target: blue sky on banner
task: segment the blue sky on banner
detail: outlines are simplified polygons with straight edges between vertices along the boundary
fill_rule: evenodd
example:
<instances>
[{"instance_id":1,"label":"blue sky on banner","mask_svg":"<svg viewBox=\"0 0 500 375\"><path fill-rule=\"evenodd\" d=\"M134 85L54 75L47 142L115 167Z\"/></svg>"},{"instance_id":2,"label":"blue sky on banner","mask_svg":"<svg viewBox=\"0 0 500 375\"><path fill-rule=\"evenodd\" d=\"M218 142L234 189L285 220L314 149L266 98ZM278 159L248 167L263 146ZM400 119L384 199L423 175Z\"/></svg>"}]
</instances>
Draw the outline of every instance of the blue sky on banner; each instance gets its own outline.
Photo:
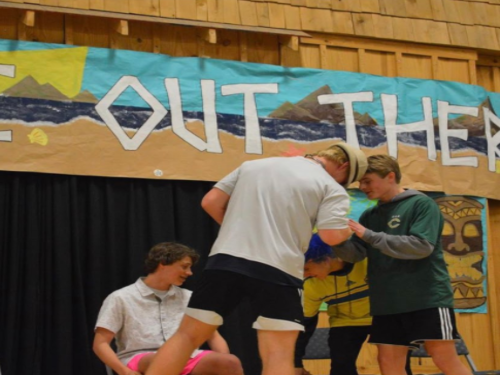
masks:
<instances>
[{"instance_id":1,"label":"blue sky on banner","mask_svg":"<svg viewBox=\"0 0 500 375\"><path fill-rule=\"evenodd\" d=\"M334 93L347 93L368 92L373 93L373 101L364 103L360 102L354 104L355 110L362 113L368 112L380 124L384 123L380 94L388 94L399 95L398 101L399 111L398 122L409 122L422 120L422 97L432 97L433 115L437 115L437 100L448 101L454 105L475 106L481 104L487 97L489 93L481 87L454 82L399 78L388 78L379 76L357 73L300 68L288 68L279 66L212 59L194 58L178 58L162 55L138 52L90 48L87 59L87 65L82 88L88 90L98 97L103 96L102 87L112 87L124 74L138 77L143 85L168 109L169 105L163 78L178 78L184 111L202 111L200 80L214 80L216 89L217 112L242 115L244 110L242 95L221 96L221 87L226 85L245 84L276 84L278 93L274 94L264 93L255 95L259 117L265 117L286 101L295 103L324 85L328 85ZM123 95L115 104L140 106L143 101L132 95ZM491 100L500 104L498 95Z\"/></svg>"}]
</instances>

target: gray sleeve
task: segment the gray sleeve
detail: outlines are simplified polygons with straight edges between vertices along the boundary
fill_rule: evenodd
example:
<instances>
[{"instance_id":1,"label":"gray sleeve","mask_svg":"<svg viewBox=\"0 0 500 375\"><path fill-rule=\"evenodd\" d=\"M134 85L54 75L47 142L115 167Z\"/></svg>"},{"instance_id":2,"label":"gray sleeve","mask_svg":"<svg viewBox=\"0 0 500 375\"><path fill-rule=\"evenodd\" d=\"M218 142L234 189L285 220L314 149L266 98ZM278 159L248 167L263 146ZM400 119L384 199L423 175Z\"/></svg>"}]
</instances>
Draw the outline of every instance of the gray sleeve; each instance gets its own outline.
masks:
<instances>
[{"instance_id":1,"label":"gray sleeve","mask_svg":"<svg viewBox=\"0 0 500 375\"><path fill-rule=\"evenodd\" d=\"M218 182L216 183L214 187L219 189L225 192L226 194L231 195L233 191L239 176L239 174L240 168L237 168Z\"/></svg>"},{"instance_id":2,"label":"gray sleeve","mask_svg":"<svg viewBox=\"0 0 500 375\"><path fill-rule=\"evenodd\" d=\"M421 259L429 256L434 249L434 245L428 241L412 235L392 235L382 232L374 232L368 229L367 228L363 236L363 240L384 254L391 257L399 259Z\"/></svg>"},{"instance_id":3,"label":"gray sleeve","mask_svg":"<svg viewBox=\"0 0 500 375\"><path fill-rule=\"evenodd\" d=\"M351 239L344 242L338 245L332 247L334 255L347 262L353 263L361 261L366 258L366 246L354 236L352 236Z\"/></svg>"},{"instance_id":4,"label":"gray sleeve","mask_svg":"<svg viewBox=\"0 0 500 375\"><path fill-rule=\"evenodd\" d=\"M350 202L349 197L345 190L341 186L337 186L329 191L328 195L324 198L318 211L316 222L316 226L318 230L323 229L342 229L347 228L347 220L346 216L349 210Z\"/></svg>"},{"instance_id":5,"label":"gray sleeve","mask_svg":"<svg viewBox=\"0 0 500 375\"><path fill-rule=\"evenodd\" d=\"M99 327L104 328L116 334L121 328L124 324L120 298L118 297L116 293L111 293L105 300L100 310L96 324L95 329Z\"/></svg>"}]
</instances>

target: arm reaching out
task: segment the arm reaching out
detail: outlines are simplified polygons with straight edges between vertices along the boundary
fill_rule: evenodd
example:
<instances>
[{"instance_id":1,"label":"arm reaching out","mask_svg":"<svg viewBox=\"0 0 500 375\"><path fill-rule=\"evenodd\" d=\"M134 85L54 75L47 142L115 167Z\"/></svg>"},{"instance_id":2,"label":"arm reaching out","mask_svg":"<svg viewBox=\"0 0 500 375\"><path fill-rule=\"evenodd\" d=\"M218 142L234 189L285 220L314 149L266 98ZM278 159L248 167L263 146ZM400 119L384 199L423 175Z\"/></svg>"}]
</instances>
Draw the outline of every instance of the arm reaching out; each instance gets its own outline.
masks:
<instances>
[{"instance_id":1,"label":"arm reaching out","mask_svg":"<svg viewBox=\"0 0 500 375\"><path fill-rule=\"evenodd\" d=\"M355 235L387 256L399 259L421 259L430 255L434 249L434 245L428 241L412 235L392 235L382 232L374 232L366 228L362 225L350 219L348 225L354 231Z\"/></svg>"}]
</instances>

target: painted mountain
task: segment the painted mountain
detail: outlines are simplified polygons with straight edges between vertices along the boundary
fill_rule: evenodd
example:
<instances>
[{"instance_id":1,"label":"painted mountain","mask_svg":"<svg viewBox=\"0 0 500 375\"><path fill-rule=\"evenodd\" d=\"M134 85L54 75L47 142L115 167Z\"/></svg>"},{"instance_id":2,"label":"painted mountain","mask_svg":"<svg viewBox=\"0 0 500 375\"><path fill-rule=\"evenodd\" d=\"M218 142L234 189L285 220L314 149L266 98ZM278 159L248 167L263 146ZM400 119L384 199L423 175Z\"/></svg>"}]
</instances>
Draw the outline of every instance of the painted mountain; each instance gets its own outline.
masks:
<instances>
[{"instance_id":1,"label":"painted mountain","mask_svg":"<svg viewBox=\"0 0 500 375\"><path fill-rule=\"evenodd\" d=\"M69 101L89 103L97 103L98 99L94 95L87 91L80 92L79 94L72 98L66 96L49 83L43 84L39 84L32 76L28 76L15 85L5 90L2 94L11 97L15 97L61 101Z\"/></svg>"},{"instance_id":2,"label":"painted mountain","mask_svg":"<svg viewBox=\"0 0 500 375\"><path fill-rule=\"evenodd\" d=\"M463 115L456 118L448 120L448 129L467 129L469 136L485 137L485 127L483 107L487 108L493 113L495 113L492 108L489 98L488 98L478 106L478 116ZM499 129L492 123L492 134L494 135ZM438 119L434 117L433 121L436 128L438 127Z\"/></svg>"},{"instance_id":3,"label":"painted mountain","mask_svg":"<svg viewBox=\"0 0 500 375\"><path fill-rule=\"evenodd\" d=\"M324 122L334 124L344 124L345 113L343 104L332 104L322 105L318 103L318 96L323 95L334 94L328 85L325 85L311 93L295 104L290 102L286 102L268 115L269 118L284 119L305 122ZM366 113L362 114L354 111L354 116L356 125L363 125L372 126L377 125L376 121Z\"/></svg>"}]
</instances>

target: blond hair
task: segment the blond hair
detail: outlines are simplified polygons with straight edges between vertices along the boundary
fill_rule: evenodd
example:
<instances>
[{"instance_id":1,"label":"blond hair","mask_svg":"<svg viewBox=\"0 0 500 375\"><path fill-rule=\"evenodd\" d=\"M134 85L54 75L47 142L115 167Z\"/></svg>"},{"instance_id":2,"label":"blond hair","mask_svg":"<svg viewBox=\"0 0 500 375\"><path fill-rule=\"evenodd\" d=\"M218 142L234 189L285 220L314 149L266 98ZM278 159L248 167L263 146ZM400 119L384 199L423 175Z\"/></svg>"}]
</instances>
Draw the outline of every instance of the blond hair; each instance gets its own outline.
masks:
<instances>
[{"instance_id":1,"label":"blond hair","mask_svg":"<svg viewBox=\"0 0 500 375\"><path fill-rule=\"evenodd\" d=\"M341 165L347 162L349 162L348 156L344 150L340 147L334 145L326 149L322 150L310 155L311 156L317 156L326 158L327 160L335 162Z\"/></svg>"},{"instance_id":2,"label":"blond hair","mask_svg":"<svg viewBox=\"0 0 500 375\"><path fill-rule=\"evenodd\" d=\"M379 155L368 156L368 167L365 173L374 173L383 178L387 176L391 172L395 172L395 180L398 185L402 177L399 165L396 159L390 156L381 154Z\"/></svg>"}]
</instances>

